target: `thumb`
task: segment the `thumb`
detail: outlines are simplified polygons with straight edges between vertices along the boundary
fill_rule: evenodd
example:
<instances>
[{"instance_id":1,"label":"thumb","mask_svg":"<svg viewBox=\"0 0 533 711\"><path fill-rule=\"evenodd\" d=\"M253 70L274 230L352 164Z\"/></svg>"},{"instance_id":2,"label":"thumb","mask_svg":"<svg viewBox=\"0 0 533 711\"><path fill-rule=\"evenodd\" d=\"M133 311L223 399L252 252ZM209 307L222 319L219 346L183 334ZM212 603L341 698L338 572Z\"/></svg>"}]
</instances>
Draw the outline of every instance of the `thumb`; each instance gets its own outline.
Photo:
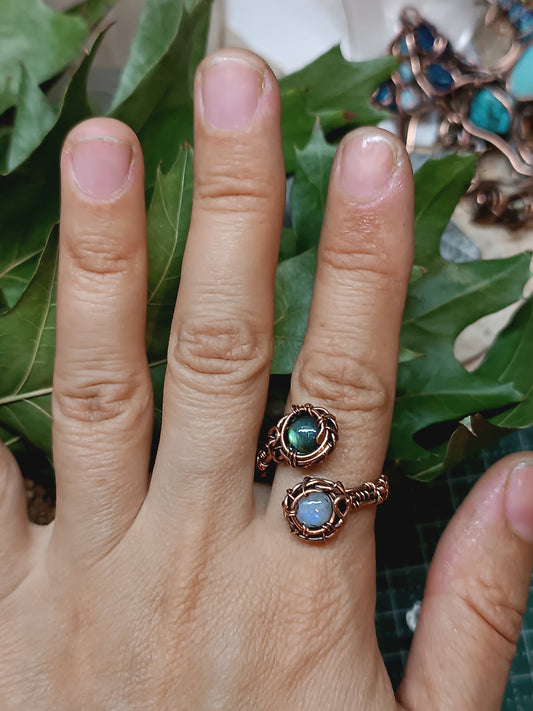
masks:
<instances>
[{"instance_id":1,"label":"thumb","mask_svg":"<svg viewBox=\"0 0 533 711\"><path fill-rule=\"evenodd\" d=\"M411 711L457 711L498 711L501 707L509 669L514 655L529 591L529 583L533 562L533 453L521 452L499 461L479 480L449 524L439 544L429 571L424 598L404 677L397 694L400 705Z\"/></svg>"}]
</instances>

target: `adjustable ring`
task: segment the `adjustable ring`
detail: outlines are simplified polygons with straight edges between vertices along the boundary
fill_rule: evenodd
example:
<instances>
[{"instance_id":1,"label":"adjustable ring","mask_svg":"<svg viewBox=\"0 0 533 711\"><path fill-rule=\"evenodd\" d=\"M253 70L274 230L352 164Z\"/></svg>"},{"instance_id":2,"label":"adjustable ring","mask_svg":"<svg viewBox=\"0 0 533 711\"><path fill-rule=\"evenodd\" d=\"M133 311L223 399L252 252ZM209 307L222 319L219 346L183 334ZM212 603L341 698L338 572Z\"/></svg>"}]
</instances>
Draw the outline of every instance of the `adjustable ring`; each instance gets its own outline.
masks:
<instances>
[{"instance_id":1,"label":"adjustable ring","mask_svg":"<svg viewBox=\"0 0 533 711\"><path fill-rule=\"evenodd\" d=\"M364 506L381 504L388 498L389 490L388 477L383 473L378 480L364 483L355 489L346 489L342 483L329 480L310 477L304 477L303 481L292 488L287 490L287 494L282 504L283 513L289 525L290 531L303 540L314 542L322 542L334 536L344 523L348 514Z\"/></svg>"},{"instance_id":2,"label":"adjustable ring","mask_svg":"<svg viewBox=\"0 0 533 711\"><path fill-rule=\"evenodd\" d=\"M284 462L295 468L305 468L323 461L333 449L338 439L338 428L336 418L325 408L315 407L308 403L302 406L293 405L290 413L282 417L275 426L270 429L267 436L267 441L257 454L256 463L258 470L262 472L266 470L271 461L279 463Z\"/></svg>"}]
</instances>

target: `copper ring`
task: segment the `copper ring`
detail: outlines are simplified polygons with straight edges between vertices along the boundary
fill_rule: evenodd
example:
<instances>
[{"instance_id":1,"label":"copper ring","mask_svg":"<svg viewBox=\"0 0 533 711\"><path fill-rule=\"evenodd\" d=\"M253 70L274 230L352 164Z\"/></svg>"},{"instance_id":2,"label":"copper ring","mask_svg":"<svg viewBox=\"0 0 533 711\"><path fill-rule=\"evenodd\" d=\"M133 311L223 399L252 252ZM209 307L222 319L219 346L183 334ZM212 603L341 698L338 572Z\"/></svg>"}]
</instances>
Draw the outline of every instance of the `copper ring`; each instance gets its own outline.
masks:
<instances>
[{"instance_id":1,"label":"copper ring","mask_svg":"<svg viewBox=\"0 0 533 711\"><path fill-rule=\"evenodd\" d=\"M327 457L335 446L338 438L338 428L336 418L326 408L316 407L308 403L302 406L296 405L291 406L291 412L281 418L276 425L269 430L266 443L258 452L256 460L256 466L260 472L264 472L271 462L286 463L295 468L305 468L321 462ZM299 449L295 441L300 435L298 428L298 421L305 423L303 429L307 426L307 432L311 435L309 439L303 442L304 446Z\"/></svg>"},{"instance_id":2,"label":"copper ring","mask_svg":"<svg viewBox=\"0 0 533 711\"><path fill-rule=\"evenodd\" d=\"M344 523L348 514L364 506L382 504L389 496L389 483L387 475L383 474L375 481L366 482L356 488L346 489L341 482L307 476L299 484L288 490L282 504L283 513L289 525L290 531L303 540L314 542L322 542L334 536ZM302 515L300 508L305 501L305 508Z\"/></svg>"}]
</instances>

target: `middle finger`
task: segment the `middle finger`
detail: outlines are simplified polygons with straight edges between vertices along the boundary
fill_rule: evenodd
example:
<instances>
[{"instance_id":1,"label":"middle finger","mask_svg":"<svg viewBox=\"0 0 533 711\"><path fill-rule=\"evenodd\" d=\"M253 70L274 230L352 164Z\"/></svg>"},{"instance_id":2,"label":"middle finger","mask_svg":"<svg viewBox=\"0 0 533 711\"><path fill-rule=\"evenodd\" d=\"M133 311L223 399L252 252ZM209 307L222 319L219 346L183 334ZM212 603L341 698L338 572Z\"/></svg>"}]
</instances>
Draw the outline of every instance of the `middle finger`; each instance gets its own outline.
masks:
<instances>
[{"instance_id":1,"label":"middle finger","mask_svg":"<svg viewBox=\"0 0 533 711\"><path fill-rule=\"evenodd\" d=\"M276 79L262 60L245 51L227 50L208 57L198 69L195 86L195 117L194 194L191 224L169 346L161 438L149 498L157 495L159 512L169 509L170 521L183 521L176 509L207 500L217 488L217 508L225 506L225 526L238 515L243 525L252 514L252 475L256 444L267 394L272 345L273 313L273 289L284 205L285 183L280 131L280 100ZM232 505L224 506L226 496Z\"/></svg>"}]
</instances>

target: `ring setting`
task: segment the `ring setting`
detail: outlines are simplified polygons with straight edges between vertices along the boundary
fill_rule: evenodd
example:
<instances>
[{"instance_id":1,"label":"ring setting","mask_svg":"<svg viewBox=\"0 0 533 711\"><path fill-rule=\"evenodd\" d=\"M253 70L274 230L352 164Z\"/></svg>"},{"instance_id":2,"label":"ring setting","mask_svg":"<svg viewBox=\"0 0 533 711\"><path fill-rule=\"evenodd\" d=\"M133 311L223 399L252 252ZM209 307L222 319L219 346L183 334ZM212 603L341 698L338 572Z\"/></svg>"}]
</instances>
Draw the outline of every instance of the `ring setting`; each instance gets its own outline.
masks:
<instances>
[{"instance_id":1,"label":"ring setting","mask_svg":"<svg viewBox=\"0 0 533 711\"><path fill-rule=\"evenodd\" d=\"M267 441L257 455L256 463L259 471L264 472L272 461L279 463L284 462L295 468L305 468L323 461L330 453L335 446L338 438L338 428L336 418L326 408L316 407L308 403L304 405L293 405L290 413L281 418L277 424L268 431Z\"/></svg>"},{"instance_id":2,"label":"ring setting","mask_svg":"<svg viewBox=\"0 0 533 711\"><path fill-rule=\"evenodd\" d=\"M323 542L336 534L344 523L348 514L364 506L381 504L388 498L389 490L388 477L383 473L377 481L366 482L354 489L346 489L341 482L307 476L299 484L288 490L282 504L283 512L292 533L304 540L312 542Z\"/></svg>"}]
</instances>

